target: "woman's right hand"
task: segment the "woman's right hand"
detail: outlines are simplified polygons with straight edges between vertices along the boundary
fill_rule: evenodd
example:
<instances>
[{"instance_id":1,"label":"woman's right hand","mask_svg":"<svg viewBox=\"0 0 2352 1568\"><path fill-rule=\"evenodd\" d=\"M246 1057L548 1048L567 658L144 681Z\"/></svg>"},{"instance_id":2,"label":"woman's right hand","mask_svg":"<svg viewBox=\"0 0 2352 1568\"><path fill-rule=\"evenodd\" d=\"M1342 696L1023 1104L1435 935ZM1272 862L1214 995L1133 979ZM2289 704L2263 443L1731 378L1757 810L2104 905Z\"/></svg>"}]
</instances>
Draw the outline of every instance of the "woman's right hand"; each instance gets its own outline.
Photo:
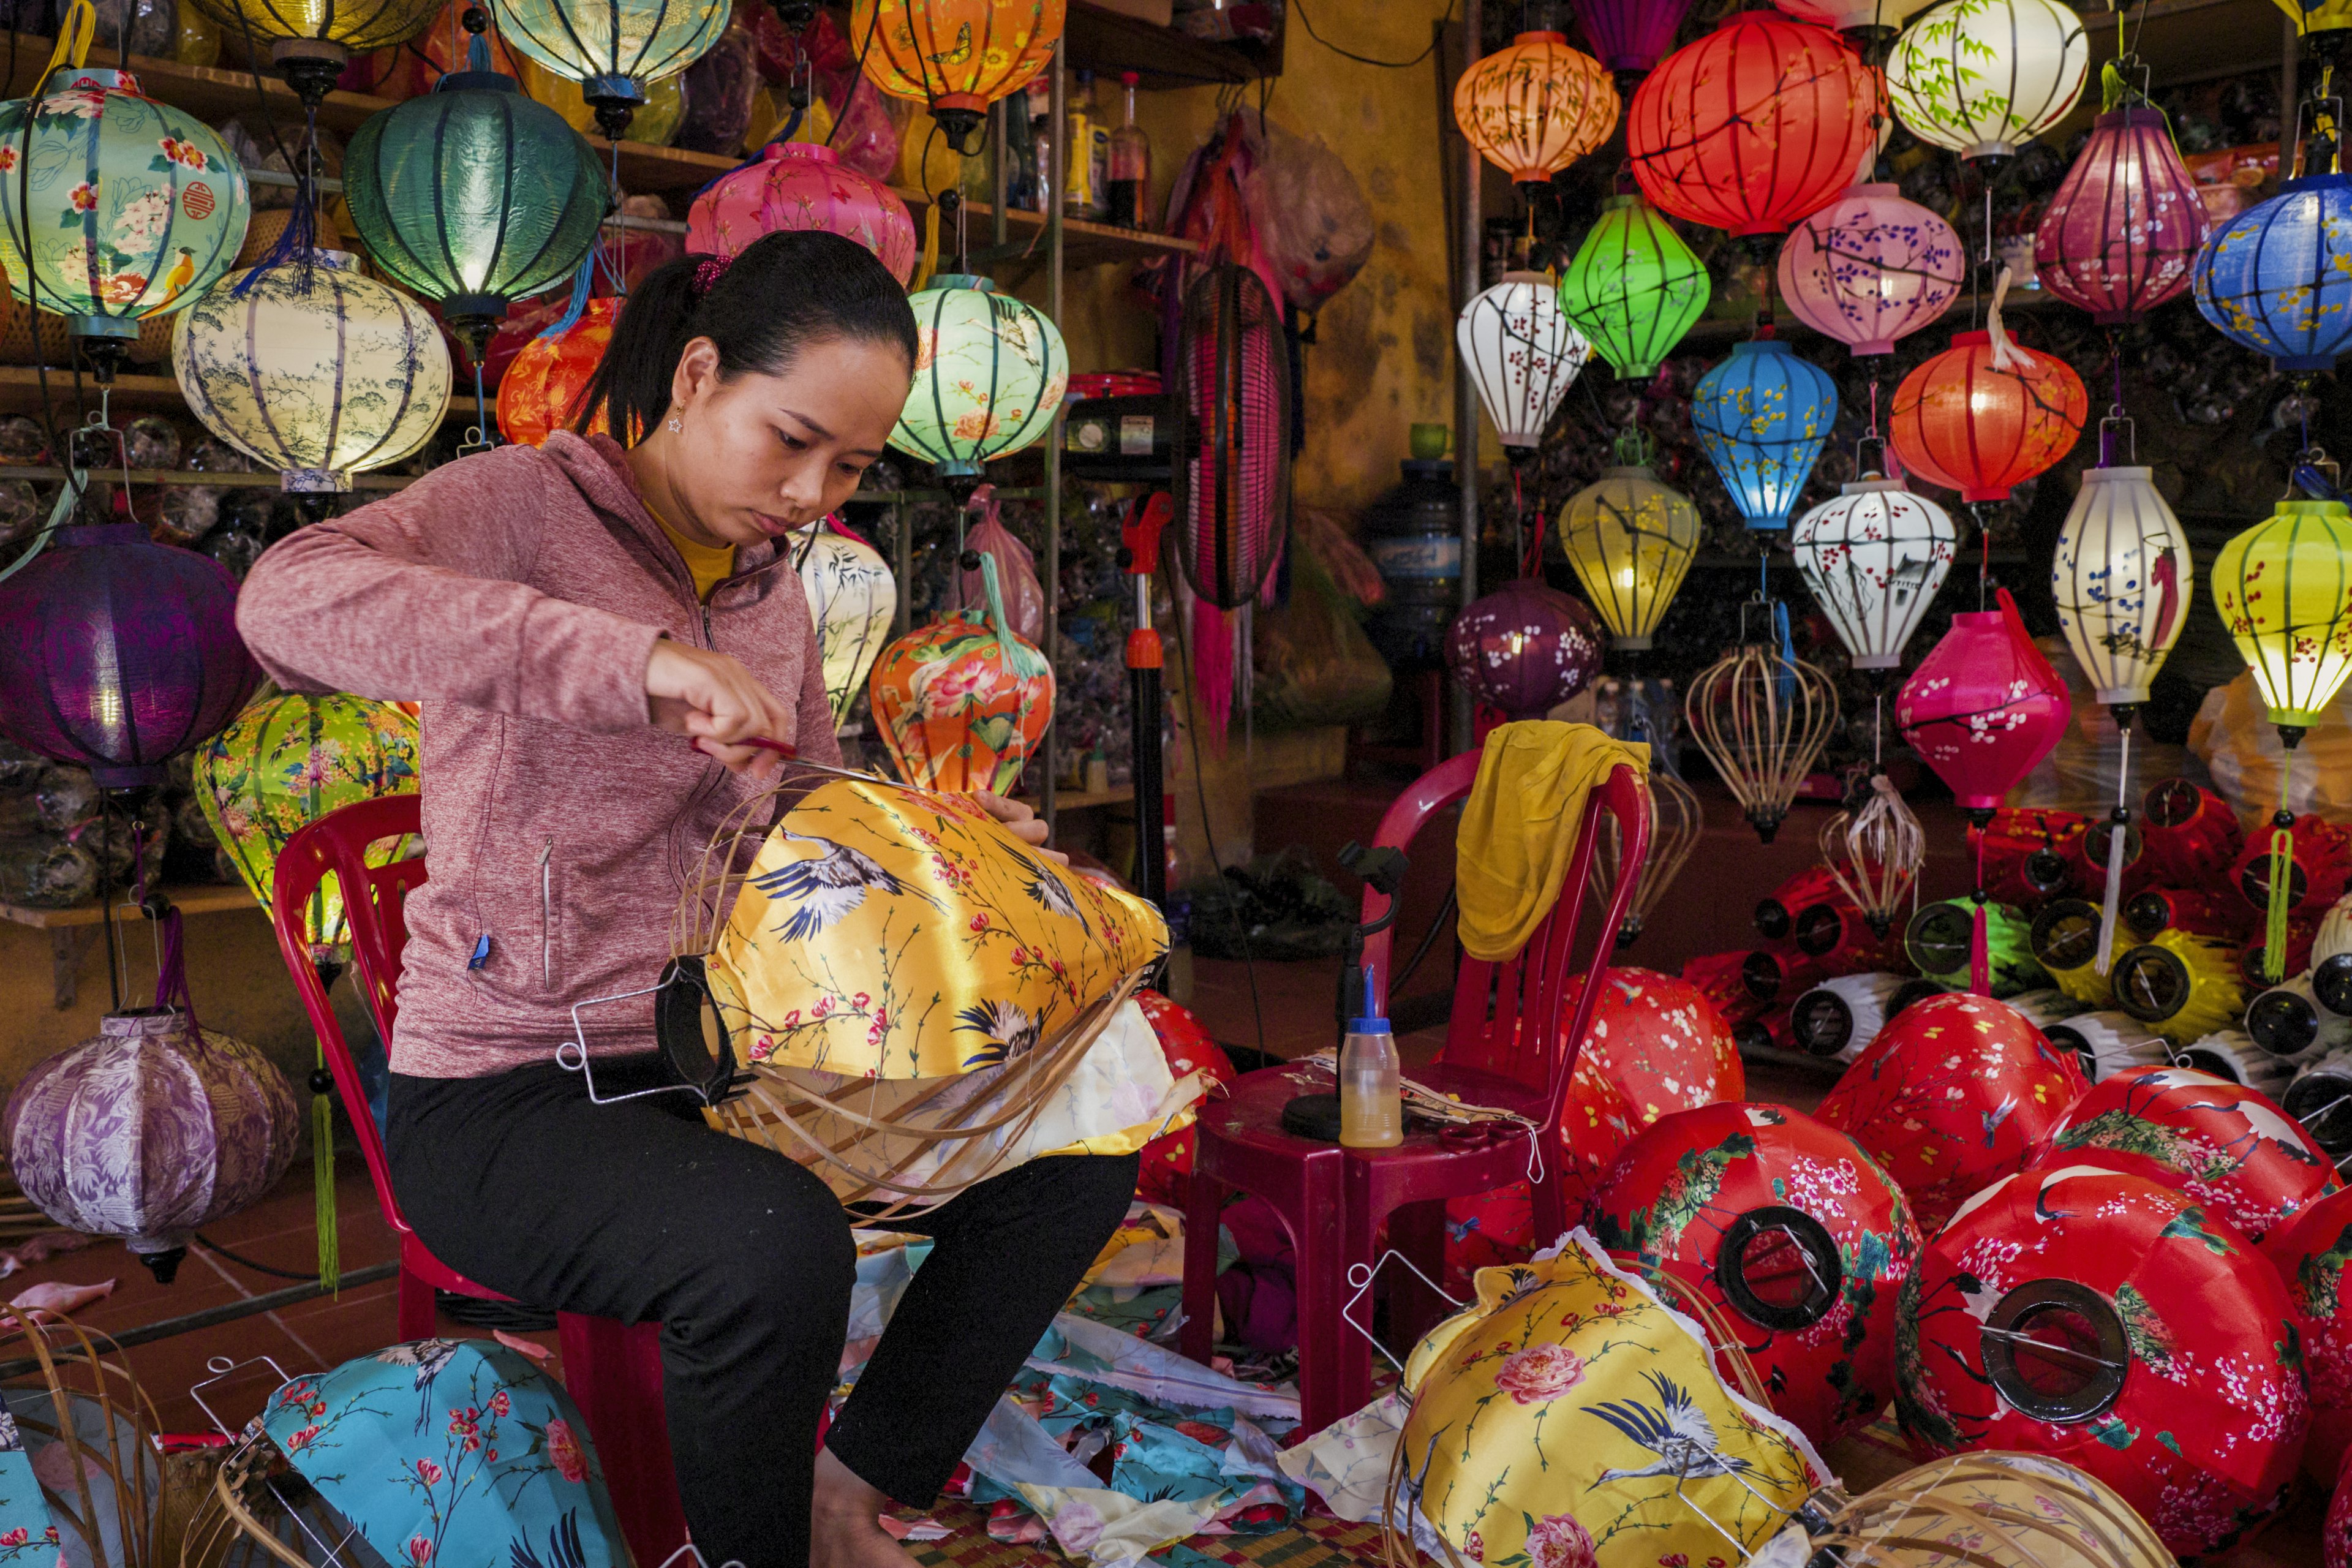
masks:
<instances>
[{"instance_id":1,"label":"woman's right hand","mask_svg":"<svg viewBox=\"0 0 2352 1568\"><path fill-rule=\"evenodd\" d=\"M645 677L650 721L656 728L689 737L695 747L735 772L760 778L777 771L783 759L775 752L740 743L750 738L784 739L794 731L795 712L770 692L744 665L728 654L694 647L665 637L655 642Z\"/></svg>"}]
</instances>

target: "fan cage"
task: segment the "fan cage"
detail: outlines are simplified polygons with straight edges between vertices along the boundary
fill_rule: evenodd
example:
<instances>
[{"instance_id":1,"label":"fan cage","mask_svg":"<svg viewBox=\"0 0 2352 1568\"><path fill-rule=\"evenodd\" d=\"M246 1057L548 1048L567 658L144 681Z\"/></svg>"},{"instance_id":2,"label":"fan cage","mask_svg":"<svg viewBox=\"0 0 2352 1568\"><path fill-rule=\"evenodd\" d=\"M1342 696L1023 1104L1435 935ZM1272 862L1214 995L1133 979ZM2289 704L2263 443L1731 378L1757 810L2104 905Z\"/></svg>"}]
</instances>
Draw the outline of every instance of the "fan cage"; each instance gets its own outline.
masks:
<instances>
[{"instance_id":1,"label":"fan cage","mask_svg":"<svg viewBox=\"0 0 2352 1568\"><path fill-rule=\"evenodd\" d=\"M1198 597L1221 609L1234 610L1249 603L1264 587L1278 558L1289 516L1291 449L1291 387L1288 346L1279 309L1254 271L1227 262L1204 274L1187 291L1175 355L1172 402L1177 425L1172 483L1179 558L1187 582Z\"/></svg>"}]
</instances>

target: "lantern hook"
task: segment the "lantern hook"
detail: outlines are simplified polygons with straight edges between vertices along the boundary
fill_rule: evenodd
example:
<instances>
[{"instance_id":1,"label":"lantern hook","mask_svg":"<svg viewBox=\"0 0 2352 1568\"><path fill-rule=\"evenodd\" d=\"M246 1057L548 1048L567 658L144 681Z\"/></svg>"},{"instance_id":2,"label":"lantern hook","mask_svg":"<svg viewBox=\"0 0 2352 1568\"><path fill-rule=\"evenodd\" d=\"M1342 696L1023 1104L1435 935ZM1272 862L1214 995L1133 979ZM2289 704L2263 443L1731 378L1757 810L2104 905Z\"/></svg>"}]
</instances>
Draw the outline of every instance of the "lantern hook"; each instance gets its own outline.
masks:
<instances>
[{"instance_id":1,"label":"lantern hook","mask_svg":"<svg viewBox=\"0 0 2352 1568\"><path fill-rule=\"evenodd\" d=\"M2343 99L2330 90L2330 83L2324 79L2317 92L2296 104L2292 178L2305 178L2307 162L2304 131L2305 112L2307 107L2312 112L2312 148L2327 165L2321 174L2341 173L2340 144L2337 128L2343 117Z\"/></svg>"},{"instance_id":2,"label":"lantern hook","mask_svg":"<svg viewBox=\"0 0 2352 1568\"><path fill-rule=\"evenodd\" d=\"M2315 444L2299 452L2293 467L2290 484L2284 499L2292 500L2297 489L2312 499L2328 500L2344 500L2339 465L2326 455L2324 448Z\"/></svg>"},{"instance_id":3,"label":"lantern hook","mask_svg":"<svg viewBox=\"0 0 2352 1568\"><path fill-rule=\"evenodd\" d=\"M2104 468L2116 466L2116 452L2118 443L2116 432L2120 431L2122 444L2130 462L2137 462L2136 439L2136 426L2120 404L2116 404L2108 416L2102 419L2099 433L2099 466Z\"/></svg>"},{"instance_id":4,"label":"lantern hook","mask_svg":"<svg viewBox=\"0 0 2352 1568\"><path fill-rule=\"evenodd\" d=\"M1741 644L1770 647L1779 641L1774 617L1775 603L1760 586L1739 607L1739 640ZM1759 634L1751 634L1749 630L1749 616L1751 611L1760 613L1763 618L1763 631Z\"/></svg>"},{"instance_id":5,"label":"lantern hook","mask_svg":"<svg viewBox=\"0 0 2352 1568\"><path fill-rule=\"evenodd\" d=\"M1885 469L1886 444L1885 437L1878 433L1874 425L1857 438L1854 447L1855 472L1858 479L1875 475L1883 476ZM1864 455L1867 448L1876 448L1879 462L1874 466L1865 462Z\"/></svg>"}]
</instances>

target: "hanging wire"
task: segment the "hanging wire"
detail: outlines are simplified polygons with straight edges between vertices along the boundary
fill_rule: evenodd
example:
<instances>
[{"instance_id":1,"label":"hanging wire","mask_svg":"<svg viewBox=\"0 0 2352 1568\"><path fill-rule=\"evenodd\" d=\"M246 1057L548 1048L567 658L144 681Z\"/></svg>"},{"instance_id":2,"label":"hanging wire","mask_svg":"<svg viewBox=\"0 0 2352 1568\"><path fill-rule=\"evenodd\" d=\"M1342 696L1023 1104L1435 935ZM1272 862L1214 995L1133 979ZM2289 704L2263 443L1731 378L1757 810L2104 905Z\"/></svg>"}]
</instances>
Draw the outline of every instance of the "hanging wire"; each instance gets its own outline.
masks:
<instances>
[{"instance_id":1,"label":"hanging wire","mask_svg":"<svg viewBox=\"0 0 2352 1568\"><path fill-rule=\"evenodd\" d=\"M1382 60L1358 54L1332 43L1318 31L1303 0L1291 0L1292 7L1310 37L1332 52L1357 63L1382 69L1404 69L1418 66L1435 51L1444 36L1444 29L1453 19L1455 0L1449 0L1447 10L1433 28L1430 44L1410 59L1402 61ZM1475 59L1480 51L1480 39L1466 39L1467 53Z\"/></svg>"}]
</instances>

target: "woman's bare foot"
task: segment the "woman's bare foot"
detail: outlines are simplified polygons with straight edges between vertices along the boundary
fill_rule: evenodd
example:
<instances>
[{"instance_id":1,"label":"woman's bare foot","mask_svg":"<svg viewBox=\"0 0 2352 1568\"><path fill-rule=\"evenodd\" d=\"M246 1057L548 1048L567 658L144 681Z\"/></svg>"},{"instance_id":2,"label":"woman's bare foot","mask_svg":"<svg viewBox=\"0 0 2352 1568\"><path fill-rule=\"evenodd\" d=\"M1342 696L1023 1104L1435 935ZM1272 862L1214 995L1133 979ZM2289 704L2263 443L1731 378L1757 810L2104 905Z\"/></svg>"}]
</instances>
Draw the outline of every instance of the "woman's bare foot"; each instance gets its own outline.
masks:
<instances>
[{"instance_id":1,"label":"woman's bare foot","mask_svg":"<svg viewBox=\"0 0 2352 1568\"><path fill-rule=\"evenodd\" d=\"M912 1568L916 1562L880 1525L877 1520L890 1501L882 1492L858 1477L827 1448L820 1447L816 1459L812 1518L811 1568Z\"/></svg>"}]
</instances>

